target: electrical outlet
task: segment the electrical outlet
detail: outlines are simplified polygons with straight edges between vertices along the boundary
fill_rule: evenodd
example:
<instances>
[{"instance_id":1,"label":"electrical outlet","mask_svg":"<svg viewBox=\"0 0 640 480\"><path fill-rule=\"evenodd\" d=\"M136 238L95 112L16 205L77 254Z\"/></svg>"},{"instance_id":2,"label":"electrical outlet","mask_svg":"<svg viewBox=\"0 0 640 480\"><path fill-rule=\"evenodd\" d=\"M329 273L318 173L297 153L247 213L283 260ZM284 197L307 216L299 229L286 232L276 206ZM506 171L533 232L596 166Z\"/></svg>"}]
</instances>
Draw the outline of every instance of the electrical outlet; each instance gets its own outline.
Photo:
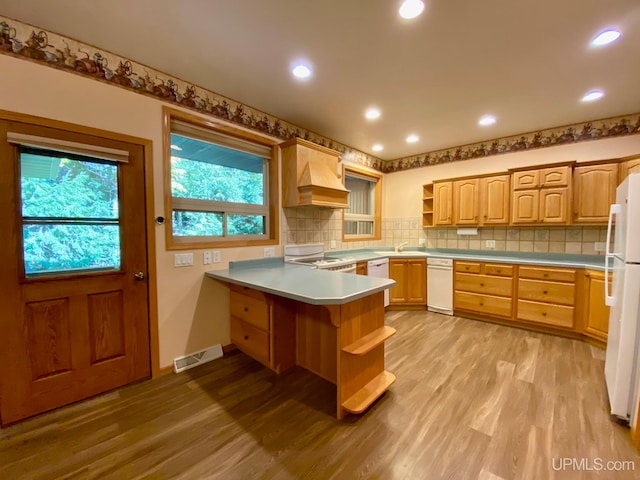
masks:
<instances>
[{"instance_id":1,"label":"electrical outlet","mask_svg":"<svg viewBox=\"0 0 640 480\"><path fill-rule=\"evenodd\" d=\"M206 265L211 264L212 262L212 255L211 251L205 251L203 254L203 264Z\"/></svg>"},{"instance_id":2,"label":"electrical outlet","mask_svg":"<svg viewBox=\"0 0 640 480\"><path fill-rule=\"evenodd\" d=\"M192 266L193 264L193 253L183 253L179 254L175 254L174 257L174 267L179 267Z\"/></svg>"},{"instance_id":3,"label":"electrical outlet","mask_svg":"<svg viewBox=\"0 0 640 480\"><path fill-rule=\"evenodd\" d=\"M336 240L330 240L330 248L332 249L336 249Z\"/></svg>"},{"instance_id":4,"label":"electrical outlet","mask_svg":"<svg viewBox=\"0 0 640 480\"><path fill-rule=\"evenodd\" d=\"M418 241L418 245L421 246L425 246L425 240L424 238L420 238Z\"/></svg>"},{"instance_id":5,"label":"electrical outlet","mask_svg":"<svg viewBox=\"0 0 640 480\"><path fill-rule=\"evenodd\" d=\"M595 242L594 245L594 251L599 252L605 251L606 247L606 243L604 242Z\"/></svg>"},{"instance_id":6,"label":"electrical outlet","mask_svg":"<svg viewBox=\"0 0 640 480\"><path fill-rule=\"evenodd\" d=\"M213 251L213 263L220 263L221 261L221 256L220 251Z\"/></svg>"},{"instance_id":7,"label":"electrical outlet","mask_svg":"<svg viewBox=\"0 0 640 480\"><path fill-rule=\"evenodd\" d=\"M275 247L264 247L264 257L266 258L275 256Z\"/></svg>"},{"instance_id":8,"label":"electrical outlet","mask_svg":"<svg viewBox=\"0 0 640 480\"><path fill-rule=\"evenodd\" d=\"M485 242L485 246L488 248L495 248L496 244L495 245L495 240L486 240Z\"/></svg>"}]
</instances>

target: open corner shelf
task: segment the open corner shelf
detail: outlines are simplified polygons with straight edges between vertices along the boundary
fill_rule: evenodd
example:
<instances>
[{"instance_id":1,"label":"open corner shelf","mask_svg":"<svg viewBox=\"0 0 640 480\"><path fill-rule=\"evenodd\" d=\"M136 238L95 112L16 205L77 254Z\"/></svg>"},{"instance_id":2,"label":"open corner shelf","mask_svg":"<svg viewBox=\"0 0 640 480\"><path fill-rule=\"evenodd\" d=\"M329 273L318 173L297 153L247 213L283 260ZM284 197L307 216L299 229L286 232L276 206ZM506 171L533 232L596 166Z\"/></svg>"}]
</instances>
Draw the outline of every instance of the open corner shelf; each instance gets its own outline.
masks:
<instances>
[{"instance_id":1,"label":"open corner shelf","mask_svg":"<svg viewBox=\"0 0 640 480\"><path fill-rule=\"evenodd\" d=\"M343 348L342 351L354 355L364 355L382 343L397 332L394 328L388 326L384 326L364 336L353 343Z\"/></svg>"},{"instance_id":2,"label":"open corner shelf","mask_svg":"<svg viewBox=\"0 0 640 480\"><path fill-rule=\"evenodd\" d=\"M342 404L343 409L350 413L357 414L361 413L375 401L379 396L383 394L396 379L395 375L385 370L380 373L364 386Z\"/></svg>"}]
</instances>

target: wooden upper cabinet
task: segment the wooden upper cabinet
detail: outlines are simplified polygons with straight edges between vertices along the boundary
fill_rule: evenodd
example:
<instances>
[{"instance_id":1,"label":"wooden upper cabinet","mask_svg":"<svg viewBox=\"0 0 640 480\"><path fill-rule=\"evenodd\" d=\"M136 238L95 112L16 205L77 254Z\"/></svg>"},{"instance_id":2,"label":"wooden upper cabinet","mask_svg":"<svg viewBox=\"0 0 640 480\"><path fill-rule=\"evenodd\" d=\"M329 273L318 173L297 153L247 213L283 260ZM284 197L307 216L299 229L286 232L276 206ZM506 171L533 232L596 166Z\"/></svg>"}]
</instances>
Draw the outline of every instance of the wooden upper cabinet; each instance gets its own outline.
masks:
<instances>
[{"instance_id":1,"label":"wooden upper cabinet","mask_svg":"<svg viewBox=\"0 0 640 480\"><path fill-rule=\"evenodd\" d=\"M568 191L566 187L557 188L540 189L540 200L538 217L540 222L545 223L551 223L566 224L568 221L568 206L569 200L568 195Z\"/></svg>"},{"instance_id":2,"label":"wooden upper cabinet","mask_svg":"<svg viewBox=\"0 0 640 480\"><path fill-rule=\"evenodd\" d=\"M482 177L480 180L480 224L487 225L509 224L510 188L510 175L505 174L488 177Z\"/></svg>"},{"instance_id":3,"label":"wooden upper cabinet","mask_svg":"<svg viewBox=\"0 0 640 480\"><path fill-rule=\"evenodd\" d=\"M512 178L513 190L518 190L536 188L539 186L539 170L527 170L525 171L517 171L512 174Z\"/></svg>"},{"instance_id":4,"label":"wooden upper cabinet","mask_svg":"<svg viewBox=\"0 0 640 480\"><path fill-rule=\"evenodd\" d=\"M453 183L453 191L454 225L478 225L479 195L479 178L473 178L471 179L458 180Z\"/></svg>"},{"instance_id":5,"label":"wooden upper cabinet","mask_svg":"<svg viewBox=\"0 0 640 480\"><path fill-rule=\"evenodd\" d=\"M618 163L608 163L606 164L594 164L574 167L573 176L573 223L607 223L610 204L615 203L615 198L618 176Z\"/></svg>"},{"instance_id":6,"label":"wooden upper cabinet","mask_svg":"<svg viewBox=\"0 0 640 480\"><path fill-rule=\"evenodd\" d=\"M571 178L571 166L560 166L556 167L544 168L539 170L539 187L553 187L562 186L560 187L568 186Z\"/></svg>"},{"instance_id":7,"label":"wooden upper cabinet","mask_svg":"<svg viewBox=\"0 0 640 480\"><path fill-rule=\"evenodd\" d=\"M640 173L640 156L635 156L631 157L626 157L619 165L619 179L618 183L621 183L629 174L634 173Z\"/></svg>"},{"instance_id":8,"label":"wooden upper cabinet","mask_svg":"<svg viewBox=\"0 0 640 480\"><path fill-rule=\"evenodd\" d=\"M452 204L453 198L452 194L453 182L449 181L442 182L434 182L434 206L433 221L434 225L452 225Z\"/></svg>"},{"instance_id":9,"label":"wooden upper cabinet","mask_svg":"<svg viewBox=\"0 0 640 480\"><path fill-rule=\"evenodd\" d=\"M513 224L532 223L538 222L539 202L539 189L534 189L532 190L514 190L512 195L511 208L511 221Z\"/></svg>"}]
</instances>

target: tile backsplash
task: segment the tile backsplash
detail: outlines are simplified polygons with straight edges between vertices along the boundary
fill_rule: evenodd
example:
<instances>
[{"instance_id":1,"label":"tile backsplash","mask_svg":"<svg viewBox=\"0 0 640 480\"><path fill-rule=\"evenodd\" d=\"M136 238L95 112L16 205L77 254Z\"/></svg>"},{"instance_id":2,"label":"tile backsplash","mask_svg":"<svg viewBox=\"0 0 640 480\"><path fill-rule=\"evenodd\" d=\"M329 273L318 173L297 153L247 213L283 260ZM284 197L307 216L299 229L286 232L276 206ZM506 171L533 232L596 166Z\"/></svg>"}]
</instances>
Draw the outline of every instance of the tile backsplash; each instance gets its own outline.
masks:
<instances>
[{"instance_id":1,"label":"tile backsplash","mask_svg":"<svg viewBox=\"0 0 640 480\"><path fill-rule=\"evenodd\" d=\"M305 208L284 208L282 218L282 235L286 243L324 243L326 251L331 249L331 241L335 241L335 249L340 250L398 245L402 242L408 242L408 246L418 247L423 243L428 248L445 248L502 251L604 255L604 251L595 251L596 243L605 243L607 230L606 226L530 227L479 227L476 235L458 235L458 228L422 228L420 217L387 218L382 221L382 240L342 242L342 211L315 207ZM495 242L495 247L487 246L487 239Z\"/></svg>"}]
</instances>

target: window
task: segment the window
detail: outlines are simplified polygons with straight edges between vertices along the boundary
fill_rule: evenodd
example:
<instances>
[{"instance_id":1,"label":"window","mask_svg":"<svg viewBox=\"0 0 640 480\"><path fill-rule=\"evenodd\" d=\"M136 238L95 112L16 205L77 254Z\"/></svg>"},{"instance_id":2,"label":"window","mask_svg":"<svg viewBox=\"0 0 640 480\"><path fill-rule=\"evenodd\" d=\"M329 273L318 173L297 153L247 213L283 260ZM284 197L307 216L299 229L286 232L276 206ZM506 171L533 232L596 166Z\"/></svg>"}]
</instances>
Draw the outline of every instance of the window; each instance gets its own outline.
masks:
<instances>
[{"instance_id":1,"label":"window","mask_svg":"<svg viewBox=\"0 0 640 480\"><path fill-rule=\"evenodd\" d=\"M167 248L187 248L212 245L225 246L234 246L278 243L277 215L275 211L277 200L277 161L273 160L275 141L220 123L214 122L165 108L165 124L170 129L165 136L165 164L167 180Z\"/></svg>"},{"instance_id":2,"label":"window","mask_svg":"<svg viewBox=\"0 0 640 480\"><path fill-rule=\"evenodd\" d=\"M381 236L381 195L382 179L381 175L353 166L345 166L345 187L350 191L348 197L348 208L344 211L343 222L343 241L356 240L379 240Z\"/></svg>"}]
</instances>

